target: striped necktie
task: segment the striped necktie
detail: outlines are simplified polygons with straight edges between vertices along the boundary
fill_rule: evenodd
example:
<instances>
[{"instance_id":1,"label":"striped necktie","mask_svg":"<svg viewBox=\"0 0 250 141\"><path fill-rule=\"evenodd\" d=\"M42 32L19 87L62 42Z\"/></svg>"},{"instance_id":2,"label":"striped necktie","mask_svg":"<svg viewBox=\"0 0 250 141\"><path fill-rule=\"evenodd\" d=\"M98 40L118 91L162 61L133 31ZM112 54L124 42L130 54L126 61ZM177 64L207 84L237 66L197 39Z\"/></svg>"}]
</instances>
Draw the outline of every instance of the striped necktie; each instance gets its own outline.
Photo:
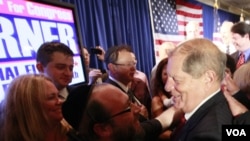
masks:
<instances>
[{"instance_id":1,"label":"striped necktie","mask_svg":"<svg viewBox=\"0 0 250 141\"><path fill-rule=\"evenodd\" d=\"M175 129L173 131L170 138L171 138L171 140L175 141L176 139L177 141L181 133L182 128L183 128L186 123L186 118L185 120L184 113L181 117L181 118Z\"/></svg>"},{"instance_id":2,"label":"striped necktie","mask_svg":"<svg viewBox=\"0 0 250 141\"><path fill-rule=\"evenodd\" d=\"M236 68L238 68L245 63L245 57L244 53L240 53L240 55L237 63Z\"/></svg>"}]
</instances>

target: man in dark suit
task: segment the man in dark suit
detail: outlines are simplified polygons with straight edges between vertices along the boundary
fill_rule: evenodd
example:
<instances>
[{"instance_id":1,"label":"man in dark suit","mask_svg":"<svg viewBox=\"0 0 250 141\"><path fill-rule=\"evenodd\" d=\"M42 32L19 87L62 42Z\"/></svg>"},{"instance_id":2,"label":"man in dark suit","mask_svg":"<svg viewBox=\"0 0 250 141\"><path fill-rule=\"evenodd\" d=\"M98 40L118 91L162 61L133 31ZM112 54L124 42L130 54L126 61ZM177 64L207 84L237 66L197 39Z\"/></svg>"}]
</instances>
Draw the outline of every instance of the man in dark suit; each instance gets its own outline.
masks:
<instances>
[{"instance_id":1,"label":"man in dark suit","mask_svg":"<svg viewBox=\"0 0 250 141\"><path fill-rule=\"evenodd\" d=\"M62 43L58 42L47 42L42 44L39 48L37 52L36 60L37 62L36 66L39 72L44 74L50 78L55 85L59 91L59 93L61 100L65 102L64 103L62 107L62 111L65 119L76 129L78 128L79 123L81 116L78 112L72 112L75 111L82 111L85 103L79 103L71 99L83 98L81 99L86 99L86 98L91 86L87 85L71 86L69 86L69 84L72 80L73 76L73 72L74 62L73 58L74 54L73 53L68 46Z\"/></svg>"},{"instance_id":2,"label":"man in dark suit","mask_svg":"<svg viewBox=\"0 0 250 141\"><path fill-rule=\"evenodd\" d=\"M141 112L140 114L142 115L141 120L146 120L148 117L148 112L145 106L145 105L142 104L131 90L130 85L134 78L134 75L136 71L136 60L134 56L131 48L127 45L122 45L118 46L115 46L108 49L105 55L105 62L107 66L109 74L108 78L105 82L113 85L117 87L129 95L130 100L137 104L141 106Z\"/></svg>"},{"instance_id":3,"label":"man in dark suit","mask_svg":"<svg viewBox=\"0 0 250 141\"><path fill-rule=\"evenodd\" d=\"M45 74L46 76L50 78L57 88L62 99L64 102L67 98L71 89L72 88L68 87L69 83L72 81L73 75L74 60L73 59L74 54L73 53L68 46L62 43L58 42L44 42L39 48L37 52L36 60L37 62L36 66L38 71L41 73Z\"/></svg>"},{"instance_id":4,"label":"man in dark suit","mask_svg":"<svg viewBox=\"0 0 250 141\"><path fill-rule=\"evenodd\" d=\"M237 68L241 66L243 64L249 61L250 59L250 25L244 22L240 22L235 24L234 24L231 29L233 41L233 43L237 51L231 55L235 60L236 62L236 66ZM244 59L241 59L242 58Z\"/></svg>"},{"instance_id":5,"label":"man in dark suit","mask_svg":"<svg viewBox=\"0 0 250 141\"><path fill-rule=\"evenodd\" d=\"M186 120L184 126L180 129L178 133L174 131L173 136L171 140L176 141L222 141L222 125L227 124L232 124L233 118L232 114L225 98L221 90L221 82L224 76L226 65L226 55L219 50L212 42L206 39L200 39L198 38L189 40L181 44L170 54L169 59L167 66L168 79L165 87L167 91L171 92L171 94L179 99L178 103L185 114L184 116Z\"/></svg>"}]
</instances>

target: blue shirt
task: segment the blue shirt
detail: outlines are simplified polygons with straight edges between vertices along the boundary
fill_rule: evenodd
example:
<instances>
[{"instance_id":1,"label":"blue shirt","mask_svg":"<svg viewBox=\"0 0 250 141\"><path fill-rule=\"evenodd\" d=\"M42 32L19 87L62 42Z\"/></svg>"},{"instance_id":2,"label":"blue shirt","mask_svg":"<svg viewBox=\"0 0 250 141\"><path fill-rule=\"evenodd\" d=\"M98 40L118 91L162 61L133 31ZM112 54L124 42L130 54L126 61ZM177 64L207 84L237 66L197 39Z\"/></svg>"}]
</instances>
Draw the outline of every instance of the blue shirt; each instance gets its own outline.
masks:
<instances>
[{"instance_id":1,"label":"blue shirt","mask_svg":"<svg viewBox=\"0 0 250 141\"><path fill-rule=\"evenodd\" d=\"M245 56L245 62L249 61L250 60L249 55L250 57L250 49L247 50L243 52ZM239 56L240 54L242 52L239 52Z\"/></svg>"}]
</instances>

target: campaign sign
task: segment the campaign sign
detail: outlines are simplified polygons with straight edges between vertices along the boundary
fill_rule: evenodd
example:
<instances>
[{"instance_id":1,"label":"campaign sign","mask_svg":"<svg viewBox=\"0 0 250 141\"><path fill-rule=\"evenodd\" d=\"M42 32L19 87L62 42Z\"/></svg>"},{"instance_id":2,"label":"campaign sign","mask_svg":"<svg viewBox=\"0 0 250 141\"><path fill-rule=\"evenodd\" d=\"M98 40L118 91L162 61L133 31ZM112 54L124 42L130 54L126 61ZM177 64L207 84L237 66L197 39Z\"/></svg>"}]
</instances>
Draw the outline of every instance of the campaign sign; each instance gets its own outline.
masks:
<instances>
[{"instance_id":1,"label":"campaign sign","mask_svg":"<svg viewBox=\"0 0 250 141\"><path fill-rule=\"evenodd\" d=\"M3 99L5 91L9 83L16 77L23 74L38 73L35 66L36 64L35 56L36 58L36 53L41 44L48 41L58 41L63 43L67 45L73 51L74 55L74 77L71 84L75 84L85 82L86 78L82 57L80 53L80 46L77 24L76 20L74 18L74 9L72 8L63 7L59 5L52 5L47 3L37 2L22 0L0 0L0 81L0 101Z\"/></svg>"}]
</instances>

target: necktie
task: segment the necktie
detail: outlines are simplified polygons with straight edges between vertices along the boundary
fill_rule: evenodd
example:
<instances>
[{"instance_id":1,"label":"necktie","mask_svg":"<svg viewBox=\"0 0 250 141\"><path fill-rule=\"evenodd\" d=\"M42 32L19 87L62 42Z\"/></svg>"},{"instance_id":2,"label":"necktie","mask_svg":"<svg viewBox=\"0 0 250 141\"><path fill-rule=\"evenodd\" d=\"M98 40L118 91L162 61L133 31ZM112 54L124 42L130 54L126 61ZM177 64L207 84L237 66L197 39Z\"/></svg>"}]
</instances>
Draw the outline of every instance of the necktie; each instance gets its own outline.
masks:
<instances>
[{"instance_id":1,"label":"necktie","mask_svg":"<svg viewBox=\"0 0 250 141\"><path fill-rule=\"evenodd\" d=\"M180 135L181 131L184 126L186 122L186 120L184 116L184 113L181 118L179 123L178 123L176 128L174 130L171 136L171 140L177 140L177 139Z\"/></svg>"},{"instance_id":2,"label":"necktie","mask_svg":"<svg viewBox=\"0 0 250 141\"><path fill-rule=\"evenodd\" d=\"M127 95L128 93L129 98L132 102L138 104L136 105L141 105L141 102L139 101L131 90L128 90Z\"/></svg>"},{"instance_id":3,"label":"necktie","mask_svg":"<svg viewBox=\"0 0 250 141\"><path fill-rule=\"evenodd\" d=\"M129 97L129 100L133 102L134 102L134 98L133 100L134 95L132 91L130 90L128 90L127 93Z\"/></svg>"},{"instance_id":4,"label":"necktie","mask_svg":"<svg viewBox=\"0 0 250 141\"><path fill-rule=\"evenodd\" d=\"M237 68L239 68L243 63L244 65L245 60L245 56L244 53L241 53L238 60L236 67Z\"/></svg>"},{"instance_id":5,"label":"necktie","mask_svg":"<svg viewBox=\"0 0 250 141\"><path fill-rule=\"evenodd\" d=\"M142 106L141 102L135 97L134 93L130 90L128 90L127 94L128 94L130 101L138 106ZM147 120L148 118L148 116L140 113L139 116L139 121L142 122Z\"/></svg>"}]
</instances>

